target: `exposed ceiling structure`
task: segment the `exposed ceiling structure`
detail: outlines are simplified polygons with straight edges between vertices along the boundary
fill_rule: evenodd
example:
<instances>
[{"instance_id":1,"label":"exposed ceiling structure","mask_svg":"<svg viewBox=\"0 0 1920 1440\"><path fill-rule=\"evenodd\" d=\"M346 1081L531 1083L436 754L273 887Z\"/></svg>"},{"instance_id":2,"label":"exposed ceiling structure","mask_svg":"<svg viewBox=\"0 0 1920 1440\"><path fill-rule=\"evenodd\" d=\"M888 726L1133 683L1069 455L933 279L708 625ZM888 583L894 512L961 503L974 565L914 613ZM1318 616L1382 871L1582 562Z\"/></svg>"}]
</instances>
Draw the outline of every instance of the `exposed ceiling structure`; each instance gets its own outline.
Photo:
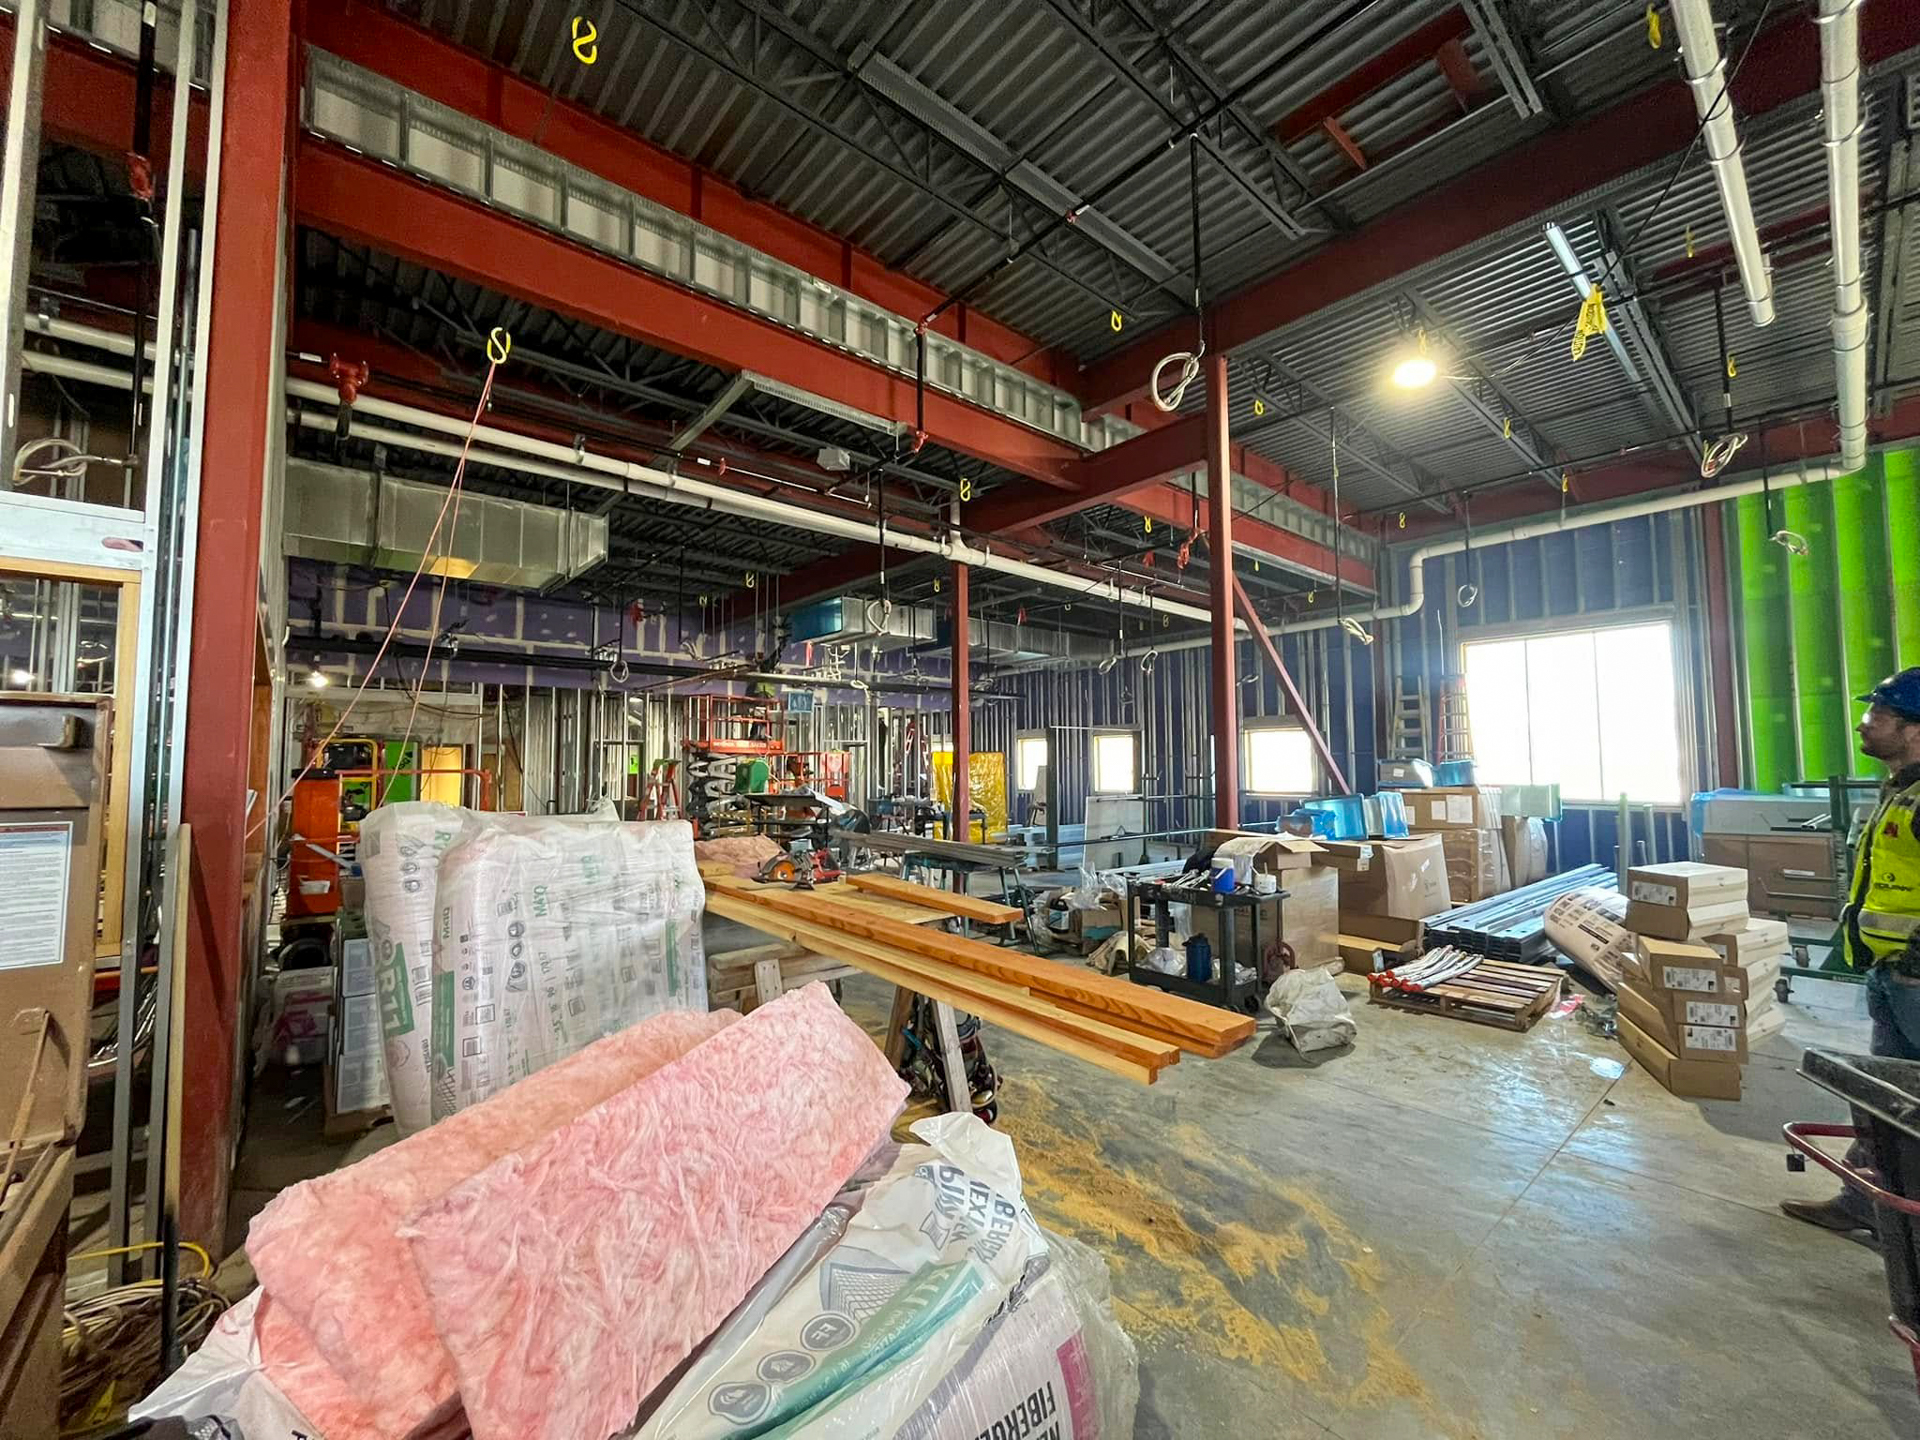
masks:
<instances>
[{"instance_id":1,"label":"exposed ceiling structure","mask_svg":"<svg viewBox=\"0 0 1920 1440\"><path fill-rule=\"evenodd\" d=\"M446 104L515 82L540 102L532 122L476 100L468 123L579 164L610 133L643 158L598 179L648 195L648 166L690 166L692 219L800 264L752 226L753 205L772 206L842 252L812 264L824 291L870 267L907 327L933 313L1004 366L1048 376L1054 398L1098 409L1147 378L1138 347L1162 327L1191 346L1194 278L1216 316L1286 285L1290 271L1363 244L1466 183L1529 195L1536 147L1611 122L1656 94L1669 115L1679 61L1672 33L1650 45L1644 5L1547 0L1369 0L1291 9L1251 0L911 0L610 0L598 10L595 64L575 57L568 9L545 1L416 0L379 7L314 7L314 54L379 24L383 49L422 47L417 84L460 63L420 136L454 145ZM1831 447L1834 386L1826 190L1818 92L1800 71L1816 43L1803 5L1725 0L1715 6L1739 97L1764 92L1760 113L1740 117L1753 210L1772 259L1778 319L1758 331L1740 301L1711 172L1684 123L1624 170L1587 153L1578 193L1486 226L1387 277L1287 301L1284 324L1241 323L1230 346L1236 511L1271 528L1242 538L1241 578L1274 613L1326 602L1327 544L1338 532L1351 595L1368 590L1403 515L1426 527L1470 523L1475 502L1559 504L1597 466L1681 458L1724 430L1796 426L1813 453ZM471 407L488 330L510 328L516 361L495 390L491 421L667 469L699 463L755 496L938 537L950 528L1071 577L1085 596L1011 575L978 574L975 604L1104 634L1116 582L1143 600L1205 604L1209 558L1193 533L1205 478L1036 436L1045 464L998 465L940 435L914 442L912 346L891 360L890 414L847 405L824 375L817 389L674 351L632 310L585 316L536 272L476 278L305 208L293 247L293 373L322 379L332 353L371 364L372 392L458 414ZM880 553L843 534L631 496L580 493L554 475L475 465L475 488L609 514L610 558L577 585L598 596L711 594L760 574L805 591L931 596L938 562ZM1883 16L1863 83L1862 177L1875 413L1920 390L1919 212L1911 154L1920 35L1887 41ZM43 220L74 229L71 265L35 279L70 294L125 257L124 204L107 167L62 146L43 175ZM444 479L451 460L301 426L298 453ZM1005 515L1063 485L1059 518L973 532L964 506L990 494ZM1390 357L1422 335L1441 361L1438 382L1412 394L1383 383ZM1613 326L1577 360L1569 345L1585 284L1604 287ZM587 240L567 209L567 177L527 171L527 184L560 188L557 257ZM343 148L310 99L302 160ZM404 115L385 167L383 184L413 163ZM700 205L702 179L735 195L728 219ZM409 58L357 55L406 87ZM470 186L492 222L500 202L490 176ZM967 316L999 326L991 342L967 335ZM1134 626L1194 629L1148 610ZM1166 422L1133 404L1128 429ZM1325 522L1336 486L1344 533ZM1205 409L1201 379L1179 409Z\"/></svg>"}]
</instances>

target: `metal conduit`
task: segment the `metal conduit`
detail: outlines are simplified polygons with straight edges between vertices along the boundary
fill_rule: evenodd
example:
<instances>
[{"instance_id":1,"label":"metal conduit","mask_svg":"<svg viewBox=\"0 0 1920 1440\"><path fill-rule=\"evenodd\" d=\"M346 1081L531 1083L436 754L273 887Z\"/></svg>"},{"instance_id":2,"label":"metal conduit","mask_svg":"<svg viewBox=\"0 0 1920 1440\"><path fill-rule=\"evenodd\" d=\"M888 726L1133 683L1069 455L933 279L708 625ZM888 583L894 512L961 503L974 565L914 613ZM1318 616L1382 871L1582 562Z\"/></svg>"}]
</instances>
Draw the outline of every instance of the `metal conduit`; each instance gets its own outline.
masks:
<instances>
[{"instance_id":1,"label":"metal conduit","mask_svg":"<svg viewBox=\"0 0 1920 1440\"><path fill-rule=\"evenodd\" d=\"M1820 0L1816 21L1820 34L1824 141L1827 159L1835 300L1830 329L1835 362L1841 462L1845 471L1857 470L1865 461L1867 442L1867 349L1869 318L1864 291L1861 230L1859 137L1864 124L1860 113L1858 23L1859 0Z\"/></svg>"},{"instance_id":2,"label":"metal conduit","mask_svg":"<svg viewBox=\"0 0 1920 1440\"><path fill-rule=\"evenodd\" d=\"M1760 241L1749 194L1724 57L1720 49L1709 0L1672 0L1672 13L1681 48L1684 72L1695 102L1752 321L1758 328L1772 324L1775 316L1769 263Z\"/></svg>"}]
</instances>

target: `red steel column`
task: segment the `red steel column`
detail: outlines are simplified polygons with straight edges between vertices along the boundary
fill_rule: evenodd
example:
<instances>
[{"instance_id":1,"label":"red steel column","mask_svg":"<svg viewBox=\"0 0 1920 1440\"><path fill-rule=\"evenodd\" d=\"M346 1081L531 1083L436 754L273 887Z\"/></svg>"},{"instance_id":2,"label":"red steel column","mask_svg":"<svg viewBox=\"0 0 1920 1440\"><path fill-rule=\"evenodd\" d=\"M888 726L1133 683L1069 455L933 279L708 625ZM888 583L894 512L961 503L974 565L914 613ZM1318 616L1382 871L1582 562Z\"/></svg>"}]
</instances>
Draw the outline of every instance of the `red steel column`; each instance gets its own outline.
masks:
<instances>
[{"instance_id":1,"label":"red steel column","mask_svg":"<svg viewBox=\"0 0 1920 1440\"><path fill-rule=\"evenodd\" d=\"M953 752L953 777L951 807L954 820L949 832L951 839L970 840L970 777L971 735L970 678L970 574L967 565L956 562L953 566L951 696ZM955 871L958 888L965 889L965 872Z\"/></svg>"},{"instance_id":2,"label":"red steel column","mask_svg":"<svg viewBox=\"0 0 1920 1440\"><path fill-rule=\"evenodd\" d=\"M181 1235L223 1255L231 1149L237 1129L233 1098L239 998L250 959L243 938L250 738L252 722L263 489L270 423L269 390L277 306L275 250L291 133L294 53L291 0L234 0L230 8L213 285L194 615L181 814L193 829L194 851L186 976L182 1112Z\"/></svg>"},{"instance_id":3,"label":"red steel column","mask_svg":"<svg viewBox=\"0 0 1920 1440\"><path fill-rule=\"evenodd\" d=\"M1238 825L1239 769L1239 704L1236 665L1235 600L1232 565L1232 502L1229 439L1227 356L1216 349L1206 356L1207 410L1206 442L1209 507L1209 549L1211 573L1211 685L1216 828L1235 829Z\"/></svg>"}]
</instances>

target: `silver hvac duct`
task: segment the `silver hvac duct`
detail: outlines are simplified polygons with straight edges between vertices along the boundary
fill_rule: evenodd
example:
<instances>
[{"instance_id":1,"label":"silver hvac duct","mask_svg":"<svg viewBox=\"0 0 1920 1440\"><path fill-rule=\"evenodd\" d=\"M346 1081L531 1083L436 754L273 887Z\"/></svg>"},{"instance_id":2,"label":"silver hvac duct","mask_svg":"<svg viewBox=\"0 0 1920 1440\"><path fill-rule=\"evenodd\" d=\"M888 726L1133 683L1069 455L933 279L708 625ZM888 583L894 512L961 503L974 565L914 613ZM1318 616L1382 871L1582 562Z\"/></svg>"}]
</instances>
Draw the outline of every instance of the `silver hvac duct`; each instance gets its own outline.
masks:
<instances>
[{"instance_id":1,"label":"silver hvac duct","mask_svg":"<svg viewBox=\"0 0 1920 1440\"><path fill-rule=\"evenodd\" d=\"M1757 328L1772 324L1775 316L1769 263L1760 241L1748 190L1724 57L1720 49L1709 0L1672 0L1672 13L1681 48L1684 71L1695 102L1752 321Z\"/></svg>"},{"instance_id":2,"label":"silver hvac duct","mask_svg":"<svg viewBox=\"0 0 1920 1440\"><path fill-rule=\"evenodd\" d=\"M1860 205L1860 167L1859 140L1862 128L1859 91L1858 0L1820 0L1816 19L1820 32L1824 138L1827 158L1835 308L1830 322L1835 363L1841 465L1850 472L1864 464L1867 446L1867 348L1870 319L1864 292Z\"/></svg>"},{"instance_id":3,"label":"silver hvac duct","mask_svg":"<svg viewBox=\"0 0 1920 1440\"><path fill-rule=\"evenodd\" d=\"M1801 464L1766 477L1726 484L1709 489L1663 494L1639 500L1478 531L1471 536L1471 547L1478 548L1559 533L1624 519L1688 509L1763 492L1770 488L1787 488L1834 479L1851 472L1843 461L1831 459ZM1410 553L1407 599L1399 603L1345 616L1363 622L1404 618L1421 610L1424 604L1424 562L1430 558L1467 551L1470 542L1464 536L1429 542ZM1331 628L1342 624L1339 618L1327 616L1268 628L1270 637ZM1154 646L1161 653L1203 647L1211 642L1206 638Z\"/></svg>"}]
</instances>

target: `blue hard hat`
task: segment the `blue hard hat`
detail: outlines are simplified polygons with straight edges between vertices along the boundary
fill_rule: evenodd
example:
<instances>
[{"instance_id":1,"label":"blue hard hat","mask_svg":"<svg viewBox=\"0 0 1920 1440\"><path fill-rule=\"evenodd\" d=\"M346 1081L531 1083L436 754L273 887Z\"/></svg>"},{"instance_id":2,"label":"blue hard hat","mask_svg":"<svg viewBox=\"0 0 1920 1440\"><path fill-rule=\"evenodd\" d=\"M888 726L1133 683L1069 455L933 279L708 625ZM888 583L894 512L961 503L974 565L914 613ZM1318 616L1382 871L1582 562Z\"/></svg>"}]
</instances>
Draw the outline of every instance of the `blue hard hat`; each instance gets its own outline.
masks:
<instances>
[{"instance_id":1,"label":"blue hard hat","mask_svg":"<svg viewBox=\"0 0 1920 1440\"><path fill-rule=\"evenodd\" d=\"M1884 679L1867 694L1857 698L1862 702L1885 708L1911 720L1920 721L1920 666L1905 669Z\"/></svg>"}]
</instances>

